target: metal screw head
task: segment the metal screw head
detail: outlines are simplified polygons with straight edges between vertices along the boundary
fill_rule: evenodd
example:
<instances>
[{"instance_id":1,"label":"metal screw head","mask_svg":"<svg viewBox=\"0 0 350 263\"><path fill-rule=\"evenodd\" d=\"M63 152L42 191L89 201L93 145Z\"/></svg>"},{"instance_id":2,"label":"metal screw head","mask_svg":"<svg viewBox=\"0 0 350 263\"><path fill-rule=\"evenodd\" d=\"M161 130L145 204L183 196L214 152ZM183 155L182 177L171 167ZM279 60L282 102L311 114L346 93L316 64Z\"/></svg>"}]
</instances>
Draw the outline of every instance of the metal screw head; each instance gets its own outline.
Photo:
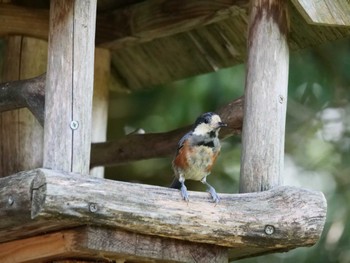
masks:
<instances>
[{"instance_id":1,"label":"metal screw head","mask_svg":"<svg viewBox=\"0 0 350 263\"><path fill-rule=\"evenodd\" d=\"M79 122L77 121L71 121L70 126L71 129L74 130L78 129L79 125Z\"/></svg>"},{"instance_id":2,"label":"metal screw head","mask_svg":"<svg viewBox=\"0 0 350 263\"><path fill-rule=\"evenodd\" d=\"M278 99L280 104L282 104L284 101L284 97L281 95L279 95Z\"/></svg>"},{"instance_id":3,"label":"metal screw head","mask_svg":"<svg viewBox=\"0 0 350 263\"><path fill-rule=\"evenodd\" d=\"M98 205L95 203L90 203L89 206L89 211L93 213L97 212L98 209Z\"/></svg>"},{"instance_id":4,"label":"metal screw head","mask_svg":"<svg viewBox=\"0 0 350 263\"><path fill-rule=\"evenodd\" d=\"M9 196L8 199L8 203L11 207L14 203L14 198L11 196Z\"/></svg>"},{"instance_id":5,"label":"metal screw head","mask_svg":"<svg viewBox=\"0 0 350 263\"><path fill-rule=\"evenodd\" d=\"M264 230L267 235L272 235L275 231L275 230L274 226L270 225L266 225Z\"/></svg>"}]
</instances>

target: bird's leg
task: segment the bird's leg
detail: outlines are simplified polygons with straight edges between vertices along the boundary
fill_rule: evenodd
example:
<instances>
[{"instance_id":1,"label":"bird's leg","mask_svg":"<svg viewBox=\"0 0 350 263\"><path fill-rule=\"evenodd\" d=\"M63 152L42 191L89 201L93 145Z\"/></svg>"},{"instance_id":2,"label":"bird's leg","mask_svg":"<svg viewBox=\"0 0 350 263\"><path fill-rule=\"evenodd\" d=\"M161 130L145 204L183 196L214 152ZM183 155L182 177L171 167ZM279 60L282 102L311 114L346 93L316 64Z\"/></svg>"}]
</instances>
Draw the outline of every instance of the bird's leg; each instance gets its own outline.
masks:
<instances>
[{"instance_id":1,"label":"bird's leg","mask_svg":"<svg viewBox=\"0 0 350 263\"><path fill-rule=\"evenodd\" d=\"M207 182L206 181L206 177L205 177L200 181L207 186L207 192L209 192L212 198L215 203L219 203L220 199L214 188L215 187L213 187Z\"/></svg>"},{"instance_id":2,"label":"bird's leg","mask_svg":"<svg viewBox=\"0 0 350 263\"><path fill-rule=\"evenodd\" d=\"M183 198L186 202L189 202L188 191L187 193L187 188L184 183L185 181L185 180L182 176L181 178L180 176L179 181L181 184L181 189L180 187L181 193L181 194Z\"/></svg>"}]
</instances>

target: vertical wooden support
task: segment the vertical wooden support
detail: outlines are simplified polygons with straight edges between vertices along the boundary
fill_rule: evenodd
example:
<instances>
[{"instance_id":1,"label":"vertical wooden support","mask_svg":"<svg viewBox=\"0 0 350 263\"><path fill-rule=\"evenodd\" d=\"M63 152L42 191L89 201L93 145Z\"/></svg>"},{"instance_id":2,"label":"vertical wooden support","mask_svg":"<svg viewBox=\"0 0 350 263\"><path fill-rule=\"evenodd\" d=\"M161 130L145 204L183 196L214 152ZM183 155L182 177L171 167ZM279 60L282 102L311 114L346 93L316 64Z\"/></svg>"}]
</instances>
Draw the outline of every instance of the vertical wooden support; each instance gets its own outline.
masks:
<instances>
[{"instance_id":1,"label":"vertical wooden support","mask_svg":"<svg viewBox=\"0 0 350 263\"><path fill-rule=\"evenodd\" d=\"M94 83L93 101L92 116L92 142L106 142L107 132L108 107L109 91L110 67L110 51L105 49L99 48L95 48L95 60ZM104 167L94 167L90 172L91 176L102 178L104 177Z\"/></svg>"},{"instance_id":2,"label":"vertical wooden support","mask_svg":"<svg viewBox=\"0 0 350 263\"><path fill-rule=\"evenodd\" d=\"M85 174L89 174L89 165L91 141L91 116L94 67L94 50L96 7L96 0L89 1L81 0L52 0L50 6L50 23L47 78L46 82L45 107L44 152L44 167L60 170L69 171Z\"/></svg>"},{"instance_id":3,"label":"vertical wooden support","mask_svg":"<svg viewBox=\"0 0 350 263\"><path fill-rule=\"evenodd\" d=\"M242 154L241 159L240 192L251 192L267 190L275 186L280 185L282 181L281 174L283 170L285 125L288 81L289 55L287 40L288 24L286 0L252 0L249 28L248 45L248 56L246 80L245 93Z\"/></svg>"},{"instance_id":4,"label":"vertical wooden support","mask_svg":"<svg viewBox=\"0 0 350 263\"><path fill-rule=\"evenodd\" d=\"M28 109L19 109L0 114L0 177L2 177L16 173L23 170L28 170L42 166L43 130L38 122ZM35 77L45 72L47 59L47 42L42 40L20 36L11 36L6 39L6 47L4 64L3 81L11 81Z\"/></svg>"}]
</instances>

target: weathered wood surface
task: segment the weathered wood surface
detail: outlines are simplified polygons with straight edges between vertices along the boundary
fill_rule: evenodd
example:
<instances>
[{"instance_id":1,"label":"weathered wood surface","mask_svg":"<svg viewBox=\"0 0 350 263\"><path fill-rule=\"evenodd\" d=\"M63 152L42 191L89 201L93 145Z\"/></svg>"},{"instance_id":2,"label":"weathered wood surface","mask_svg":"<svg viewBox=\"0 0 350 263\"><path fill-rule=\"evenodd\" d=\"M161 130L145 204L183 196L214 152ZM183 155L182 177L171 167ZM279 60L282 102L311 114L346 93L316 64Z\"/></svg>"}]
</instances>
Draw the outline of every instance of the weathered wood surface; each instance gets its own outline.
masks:
<instances>
[{"instance_id":1,"label":"weathered wood surface","mask_svg":"<svg viewBox=\"0 0 350 263\"><path fill-rule=\"evenodd\" d=\"M292 0L293 3L298 10L309 23L322 25L341 26L350 26L350 1L346 0L321 0L323 1L315 0Z\"/></svg>"},{"instance_id":2,"label":"weathered wood surface","mask_svg":"<svg viewBox=\"0 0 350 263\"><path fill-rule=\"evenodd\" d=\"M94 69L94 45L95 29L96 1L89 1L79 0L71 1L51 0L50 17L51 21L50 28L48 56L49 56L46 83L45 101L44 162L44 167L88 174L91 142L91 119Z\"/></svg>"},{"instance_id":3,"label":"weathered wood surface","mask_svg":"<svg viewBox=\"0 0 350 263\"><path fill-rule=\"evenodd\" d=\"M112 260L120 260L136 262L163 262L214 263L220 263L227 262L227 248L213 245L203 244L158 237L143 235L120 230L114 230L106 228L94 227L82 227L69 230L64 230L57 232L15 241L0 244L0 260L2 263L23 262L46 262L62 258L94 260L98 262Z\"/></svg>"},{"instance_id":4,"label":"weathered wood surface","mask_svg":"<svg viewBox=\"0 0 350 263\"><path fill-rule=\"evenodd\" d=\"M191 199L189 203L183 202L178 190L154 186L127 183L101 179L43 169L39 169L26 173L0 179L0 189L0 217L7 220L0 220L0 242L8 241L35 234L43 233L48 229L61 229L73 226L86 224L116 228L143 234L160 236L195 242L238 248L237 258L240 251L249 254L243 247L262 253L267 253L273 251L285 251L296 247L313 245L321 235L326 216L326 202L322 193L293 187L278 187L268 191L258 193L238 194L220 194L221 200L220 204L216 205L210 202L210 197L207 193L199 192L190 192ZM31 203L31 207L22 207L16 200L24 204ZM8 201L8 195L14 195L12 205ZM17 195L15 190L20 188L23 194Z\"/></svg>"},{"instance_id":5,"label":"weathered wood surface","mask_svg":"<svg viewBox=\"0 0 350 263\"><path fill-rule=\"evenodd\" d=\"M37 111L41 102L43 102L43 93L36 93L38 87L32 81L26 82L29 86L24 87L19 86L15 87L6 84L0 88L0 94L7 94L7 96L0 96L0 109L5 104L9 104L17 110L0 113L0 177L6 176L20 171L42 167L43 129L32 114L43 114L43 112ZM45 71L47 56L46 49L47 45L46 41L20 36L11 36L6 39L6 42L3 78L4 81L13 81L17 80L22 83L21 79L26 79L41 74ZM25 104L33 112L31 113L26 109L17 109ZM36 95L27 100L27 95L35 93ZM37 52L32 52L34 48Z\"/></svg>"},{"instance_id":6,"label":"weathered wood surface","mask_svg":"<svg viewBox=\"0 0 350 263\"><path fill-rule=\"evenodd\" d=\"M95 50L94 82L93 100L92 111L92 129L91 142L105 142L107 137L107 128L108 112L109 90L110 68L110 51L105 49L97 48ZM104 176L104 167L96 167L91 170L90 173L93 176L103 178Z\"/></svg>"},{"instance_id":7,"label":"weathered wood surface","mask_svg":"<svg viewBox=\"0 0 350 263\"><path fill-rule=\"evenodd\" d=\"M286 0L253 0L249 25L247 70L245 92L244 117L242 135L242 146L240 180L240 192L253 192L267 190L282 184L282 175L284 164L284 144L289 64L289 50L287 40L288 26Z\"/></svg>"}]
</instances>

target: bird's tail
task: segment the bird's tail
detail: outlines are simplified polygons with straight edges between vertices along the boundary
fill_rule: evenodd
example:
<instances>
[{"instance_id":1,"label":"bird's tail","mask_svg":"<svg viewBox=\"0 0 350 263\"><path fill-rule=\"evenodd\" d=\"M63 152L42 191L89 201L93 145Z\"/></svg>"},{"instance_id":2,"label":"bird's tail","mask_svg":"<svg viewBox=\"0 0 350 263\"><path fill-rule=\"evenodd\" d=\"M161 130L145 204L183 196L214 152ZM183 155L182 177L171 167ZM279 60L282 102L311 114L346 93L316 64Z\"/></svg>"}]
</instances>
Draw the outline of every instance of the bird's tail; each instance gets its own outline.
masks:
<instances>
[{"instance_id":1,"label":"bird's tail","mask_svg":"<svg viewBox=\"0 0 350 263\"><path fill-rule=\"evenodd\" d=\"M181 184L177 178L175 177L172 183L169 187L171 188L180 189L181 188Z\"/></svg>"}]
</instances>

